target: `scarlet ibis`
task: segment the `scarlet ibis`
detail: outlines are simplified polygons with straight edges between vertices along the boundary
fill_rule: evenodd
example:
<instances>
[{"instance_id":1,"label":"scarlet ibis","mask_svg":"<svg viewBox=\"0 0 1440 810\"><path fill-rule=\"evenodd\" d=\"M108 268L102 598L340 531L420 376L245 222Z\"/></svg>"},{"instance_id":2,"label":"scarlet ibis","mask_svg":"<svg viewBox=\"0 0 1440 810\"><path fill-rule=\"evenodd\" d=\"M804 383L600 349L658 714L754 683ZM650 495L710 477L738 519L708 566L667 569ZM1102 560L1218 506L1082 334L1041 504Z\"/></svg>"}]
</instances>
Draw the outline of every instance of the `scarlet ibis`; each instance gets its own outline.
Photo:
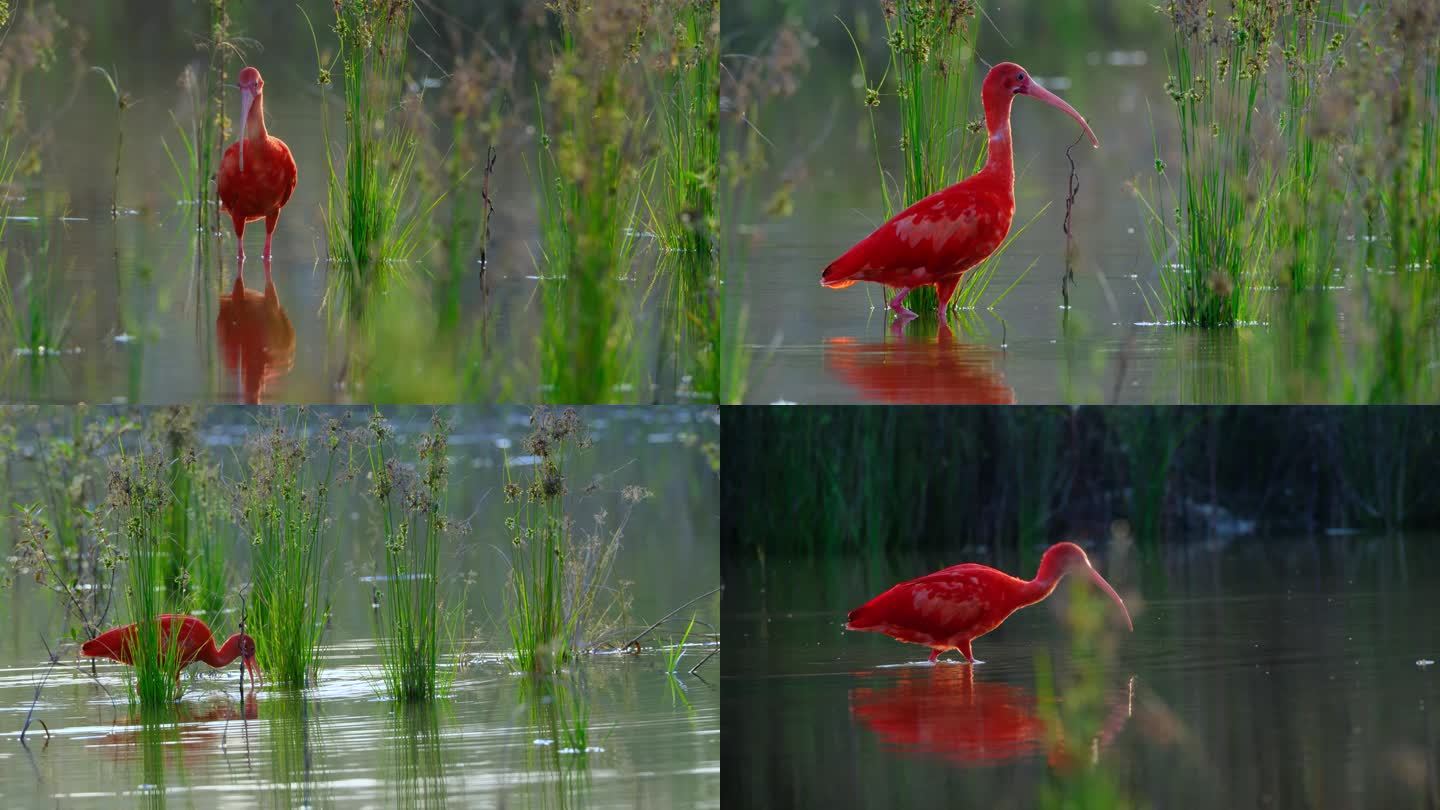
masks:
<instances>
[{"instance_id":1,"label":"scarlet ibis","mask_svg":"<svg viewBox=\"0 0 1440 810\"><path fill-rule=\"evenodd\" d=\"M203 621L192 616L166 614L159 617L162 650L174 645L179 658L180 671L199 660L217 669L227 666L239 656L252 679L258 681L260 672L255 661L255 643L249 635L237 633L229 637L218 649L211 631ZM136 642L136 623L109 630L83 644L81 650L83 656L107 658L129 665L134 663L132 649Z\"/></svg>"},{"instance_id":2,"label":"scarlet ibis","mask_svg":"<svg viewBox=\"0 0 1440 810\"><path fill-rule=\"evenodd\" d=\"M946 650L958 650L969 663L974 663L971 641L995 629L1016 610L1040 602L1052 593L1063 576L1070 573L1084 573L1118 605L1130 629L1134 628L1122 599L1091 564L1083 549L1073 543L1064 542L1053 545L1044 553L1035 579L1026 581L984 565L969 563L952 566L931 574L896 585L849 613L846 630L881 632L900 641L930 646L932 663Z\"/></svg>"},{"instance_id":3,"label":"scarlet ibis","mask_svg":"<svg viewBox=\"0 0 1440 810\"><path fill-rule=\"evenodd\" d=\"M247 222L265 219L266 237L263 257L270 258L273 235L281 210L290 198L297 184L297 168L290 150L284 142L268 134L264 121L263 80L257 68L247 66L239 72L237 86L241 93L241 133L238 141L228 147L222 158L217 180L219 200L231 217L237 238L238 257L244 259L243 234ZM271 271L268 264L265 268L267 279Z\"/></svg>"},{"instance_id":4,"label":"scarlet ibis","mask_svg":"<svg viewBox=\"0 0 1440 810\"><path fill-rule=\"evenodd\" d=\"M910 290L932 284L937 288L941 318L964 273L995 252L1009 232L1014 212L1014 177L1010 114L1014 97L1025 94L1058 108L1076 120L1098 149L1098 139L1078 111L1034 81L1020 65L1006 62L995 65L983 80L982 99L989 136L987 162L977 174L927 197L900 212L823 270L821 286L841 289L861 281L877 282L899 290L888 306L904 319L915 316L901 303Z\"/></svg>"}]
</instances>

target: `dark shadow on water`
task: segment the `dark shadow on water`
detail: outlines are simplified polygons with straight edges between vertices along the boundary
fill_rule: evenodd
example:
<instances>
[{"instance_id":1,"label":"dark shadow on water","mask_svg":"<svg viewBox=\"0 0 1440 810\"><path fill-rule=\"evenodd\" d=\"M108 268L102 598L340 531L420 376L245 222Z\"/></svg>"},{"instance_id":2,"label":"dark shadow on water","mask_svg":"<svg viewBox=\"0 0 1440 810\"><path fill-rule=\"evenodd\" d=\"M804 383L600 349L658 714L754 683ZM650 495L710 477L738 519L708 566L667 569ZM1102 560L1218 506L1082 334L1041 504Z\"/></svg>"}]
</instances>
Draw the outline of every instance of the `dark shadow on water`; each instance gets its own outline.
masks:
<instances>
[{"instance_id":1,"label":"dark shadow on water","mask_svg":"<svg viewBox=\"0 0 1440 810\"><path fill-rule=\"evenodd\" d=\"M824 351L826 370L843 380L866 399L876 402L926 404L960 403L967 404L1011 404L1015 402L1015 391L1007 384L999 367L1002 355L990 347L957 340L948 323L931 315L904 321L897 320L888 326L884 337L877 341L853 337L827 338Z\"/></svg>"},{"instance_id":2,"label":"dark shadow on water","mask_svg":"<svg viewBox=\"0 0 1440 810\"><path fill-rule=\"evenodd\" d=\"M265 286L263 292L245 287L242 261L231 292L220 296L216 332L225 368L239 390L240 399L246 404L260 404L267 386L293 369L296 347L296 332L278 296L268 258L265 262Z\"/></svg>"}]
</instances>

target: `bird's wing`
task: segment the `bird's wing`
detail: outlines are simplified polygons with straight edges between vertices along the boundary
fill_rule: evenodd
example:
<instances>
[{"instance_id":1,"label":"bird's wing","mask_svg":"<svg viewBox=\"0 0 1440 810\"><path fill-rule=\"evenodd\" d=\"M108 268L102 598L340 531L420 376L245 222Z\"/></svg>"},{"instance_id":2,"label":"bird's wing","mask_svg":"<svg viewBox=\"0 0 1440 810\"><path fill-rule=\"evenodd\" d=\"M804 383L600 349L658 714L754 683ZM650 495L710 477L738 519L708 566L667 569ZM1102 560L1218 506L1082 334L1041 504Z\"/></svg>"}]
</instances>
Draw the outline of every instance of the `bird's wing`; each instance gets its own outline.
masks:
<instances>
[{"instance_id":1,"label":"bird's wing","mask_svg":"<svg viewBox=\"0 0 1440 810\"><path fill-rule=\"evenodd\" d=\"M280 153L279 158L283 161L284 169L288 173L289 181L282 195L279 206L283 208L289 201L298 183L298 170L292 154L286 145L276 139Z\"/></svg>"},{"instance_id":2,"label":"bird's wing","mask_svg":"<svg viewBox=\"0 0 1440 810\"><path fill-rule=\"evenodd\" d=\"M921 200L893 217L827 267L821 279L829 287L847 286L855 280L869 280L870 275L886 275L923 270L930 276L942 275L951 270L964 271L993 251L998 241L990 236L998 231L1001 239L1008 230L1012 205L973 177Z\"/></svg>"}]
</instances>

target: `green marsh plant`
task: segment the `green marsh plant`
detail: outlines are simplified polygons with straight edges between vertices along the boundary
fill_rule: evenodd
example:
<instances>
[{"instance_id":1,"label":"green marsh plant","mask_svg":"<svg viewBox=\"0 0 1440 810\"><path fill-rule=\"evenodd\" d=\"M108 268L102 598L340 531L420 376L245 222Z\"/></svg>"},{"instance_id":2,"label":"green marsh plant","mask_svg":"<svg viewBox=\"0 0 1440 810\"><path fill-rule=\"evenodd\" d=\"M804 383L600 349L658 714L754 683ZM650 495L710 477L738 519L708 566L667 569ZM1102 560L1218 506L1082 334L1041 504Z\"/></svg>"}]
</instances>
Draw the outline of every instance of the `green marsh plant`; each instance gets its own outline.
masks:
<instances>
[{"instance_id":1,"label":"green marsh plant","mask_svg":"<svg viewBox=\"0 0 1440 810\"><path fill-rule=\"evenodd\" d=\"M543 99L536 170L540 214L542 327L540 331L543 397L548 402L606 403L634 399L636 373L632 296L637 218L647 169L639 155L645 104L638 59L652 10L646 5L617 0L599 0L591 5L567 0L549 6L559 31Z\"/></svg>"},{"instance_id":2,"label":"green marsh plant","mask_svg":"<svg viewBox=\"0 0 1440 810\"><path fill-rule=\"evenodd\" d=\"M125 591L130 621L136 626L131 648L133 667L128 671L131 675L132 698L144 712L169 705L179 697L180 658L177 633L165 639L160 619L167 611L167 602L170 597L165 580L165 556L169 542L166 533L166 514L169 508L171 495L166 485L166 462L160 454L145 452L130 454L123 451L112 463L108 486L108 503L116 518L127 574Z\"/></svg>"},{"instance_id":3,"label":"green marsh plant","mask_svg":"<svg viewBox=\"0 0 1440 810\"><path fill-rule=\"evenodd\" d=\"M586 642L617 621L624 605L623 595L608 580L631 508L650 494L639 487L627 487L621 495L626 508L615 528L606 527L604 512L596 515L593 531L579 531L567 511L569 493L566 474L574 455L590 447L590 440L577 412L570 408L562 412L541 408L532 415L533 431L523 445L530 459L528 481L522 478L521 468L506 462L505 499L512 511L505 524L510 536L507 621L518 668L531 673L553 673L586 649Z\"/></svg>"},{"instance_id":4,"label":"green marsh plant","mask_svg":"<svg viewBox=\"0 0 1440 810\"><path fill-rule=\"evenodd\" d=\"M392 699L407 703L422 703L444 695L454 677L454 668L440 669L441 654L453 651L458 634L459 610L445 603L439 586L441 547L459 528L447 514L449 468L447 459L449 427L438 414L432 419L431 431L421 436L417 445L418 467L413 470L402 463L393 441L393 429L379 413L371 417L369 428L371 443L367 449L372 494L378 508L384 536L385 584L377 612L379 645L385 686Z\"/></svg>"},{"instance_id":5,"label":"green marsh plant","mask_svg":"<svg viewBox=\"0 0 1440 810\"><path fill-rule=\"evenodd\" d=\"M720 4L718 0L672 0L673 16L670 48L661 57L664 61L664 97L659 105L663 168L661 201L654 230L666 250L710 253L717 248L718 228L716 207L719 152L719 58Z\"/></svg>"},{"instance_id":6,"label":"green marsh plant","mask_svg":"<svg viewBox=\"0 0 1440 810\"><path fill-rule=\"evenodd\" d=\"M417 229L421 214L412 206L410 181L416 170L417 137L405 116L420 99L405 92L404 83L413 0L340 0L334 4L334 32L339 43L334 63L319 65L319 81L324 89L333 83L331 68L338 64L345 105L343 161L338 162L330 145L332 133L328 105L322 106L322 134L326 143L327 199L325 217L330 259L339 269L332 292L342 299L352 314L360 313L370 295L384 291L403 263L409 260L418 246ZM318 60L321 54L317 38L315 48Z\"/></svg>"},{"instance_id":7,"label":"green marsh plant","mask_svg":"<svg viewBox=\"0 0 1440 810\"><path fill-rule=\"evenodd\" d=\"M249 624L261 669L272 683L299 690L310 683L318 666L320 641L329 615L328 591L324 584L327 548L324 540L331 529L330 490L345 464L346 438L339 420L329 420L318 436L312 435L304 408L288 424L278 418L248 441L235 494L240 519L251 545L251 598Z\"/></svg>"}]
</instances>

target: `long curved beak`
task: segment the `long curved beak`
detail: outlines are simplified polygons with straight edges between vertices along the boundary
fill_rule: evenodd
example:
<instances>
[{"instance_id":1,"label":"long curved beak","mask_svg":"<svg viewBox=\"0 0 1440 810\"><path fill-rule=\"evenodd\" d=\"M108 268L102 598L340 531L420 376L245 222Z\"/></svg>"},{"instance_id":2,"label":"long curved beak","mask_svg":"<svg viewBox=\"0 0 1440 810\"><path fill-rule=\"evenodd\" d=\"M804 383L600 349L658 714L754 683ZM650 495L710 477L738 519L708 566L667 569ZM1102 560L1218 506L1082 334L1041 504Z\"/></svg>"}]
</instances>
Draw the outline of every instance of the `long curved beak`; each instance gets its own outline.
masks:
<instances>
[{"instance_id":1,"label":"long curved beak","mask_svg":"<svg viewBox=\"0 0 1440 810\"><path fill-rule=\"evenodd\" d=\"M1028 83L1023 93L1050 105L1062 111L1078 122L1090 139L1095 148L1099 147L1098 139L1082 116L1072 107L1057 96L1032 81Z\"/></svg>"},{"instance_id":2,"label":"long curved beak","mask_svg":"<svg viewBox=\"0 0 1440 810\"><path fill-rule=\"evenodd\" d=\"M252 683L252 687L258 687L262 680L260 670L254 656L243 658L243 663Z\"/></svg>"},{"instance_id":3,"label":"long curved beak","mask_svg":"<svg viewBox=\"0 0 1440 810\"><path fill-rule=\"evenodd\" d=\"M1133 623L1124 602L1118 594L1094 567L1085 566L1086 570L1091 581L1111 598L1120 609L1127 623L1127 627L1133 632Z\"/></svg>"},{"instance_id":4,"label":"long curved beak","mask_svg":"<svg viewBox=\"0 0 1440 810\"><path fill-rule=\"evenodd\" d=\"M248 126L248 118L255 99L255 93L248 88L241 86L241 116L239 124L240 131L239 144L239 169L243 174L244 168L244 159L245 143Z\"/></svg>"}]
</instances>

